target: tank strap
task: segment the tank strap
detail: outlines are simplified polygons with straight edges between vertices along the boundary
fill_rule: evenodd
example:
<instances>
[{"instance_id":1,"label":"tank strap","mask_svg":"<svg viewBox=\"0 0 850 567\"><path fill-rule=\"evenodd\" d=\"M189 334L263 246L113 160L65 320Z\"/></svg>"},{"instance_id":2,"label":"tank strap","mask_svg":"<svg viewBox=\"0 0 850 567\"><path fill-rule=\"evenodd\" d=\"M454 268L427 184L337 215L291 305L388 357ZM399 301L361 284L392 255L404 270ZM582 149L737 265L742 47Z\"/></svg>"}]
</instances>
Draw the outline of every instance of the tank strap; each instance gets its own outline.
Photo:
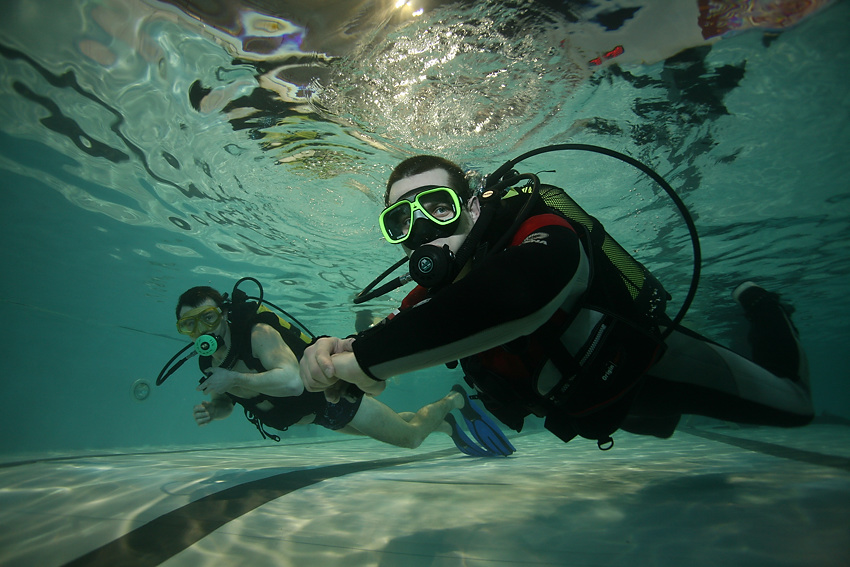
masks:
<instances>
[{"instance_id":1,"label":"tank strap","mask_svg":"<svg viewBox=\"0 0 850 567\"><path fill-rule=\"evenodd\" d=\"M252 412L248 408L244 408L245 418L251 423L256 426L263 439L269 438L276 442L280 442L281 438L277 435L269 432L264 429L264 423ZM282 430L283 431L287 431L288 427Z\"/></svg>"}]
</instances>

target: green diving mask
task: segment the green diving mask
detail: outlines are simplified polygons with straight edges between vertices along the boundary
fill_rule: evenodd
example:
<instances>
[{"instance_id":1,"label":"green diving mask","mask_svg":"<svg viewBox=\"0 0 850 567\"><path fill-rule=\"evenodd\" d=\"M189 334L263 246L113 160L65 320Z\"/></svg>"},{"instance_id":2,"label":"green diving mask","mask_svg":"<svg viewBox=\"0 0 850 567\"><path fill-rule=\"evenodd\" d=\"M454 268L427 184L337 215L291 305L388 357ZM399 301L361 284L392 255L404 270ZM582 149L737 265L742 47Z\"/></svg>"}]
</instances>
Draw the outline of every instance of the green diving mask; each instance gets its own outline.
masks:
<instances>
[{"instance_id":1,"label":"green diving mask","mask_svg":"<svg viewBox=\"0 0 850 567\"><path fill-rule=\"evenodd\" d=\"M193 309L177 321L177 329L180 334L189 335L195 334L196 332L205 333L218 327L222 319L222 312L218 307L212 306L204 306L206 307Z\"/></svg>"},{"instance_id":2,"label":"green diving mask","mask_svg":"<svg viewBox=\"0 0 850 567\"><path fill-rule=\"evenodd\" d=\"M437 186L418 187L401 197L398 201L384 210L379 217L379 223L383 234L387 241L394 244L404 244L407 248L414 249L428 242L453 235L460 219L461 204L457 194L452 188Z\"/></svg>"}]
</instances>

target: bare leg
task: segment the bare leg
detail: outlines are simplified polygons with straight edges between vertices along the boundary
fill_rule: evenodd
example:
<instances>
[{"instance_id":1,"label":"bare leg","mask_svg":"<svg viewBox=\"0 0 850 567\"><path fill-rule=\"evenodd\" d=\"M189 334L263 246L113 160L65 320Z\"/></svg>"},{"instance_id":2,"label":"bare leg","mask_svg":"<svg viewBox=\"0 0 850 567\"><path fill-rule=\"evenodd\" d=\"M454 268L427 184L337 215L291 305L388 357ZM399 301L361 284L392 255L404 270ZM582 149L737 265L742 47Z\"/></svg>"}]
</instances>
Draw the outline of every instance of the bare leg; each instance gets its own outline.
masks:
<instances>
[{"instance_id":1,"label":"bare leg","mask_svg":"<svg viewBox=\"0 0 850 567\"><path fill-rule=\"evenodd\" d=\"M463 397L456 392L452 392L437 402L425 406L415 413L406 412L399 414L373 397L365 396L357 412L351 422L341 432L367 435L377 440L393 445L408 448L417 448L427 436L437 430L450 436L451 432L449 425L444 421L445 416L453 410L461 408L464 404Z\"/></svg>"}]
</instances>

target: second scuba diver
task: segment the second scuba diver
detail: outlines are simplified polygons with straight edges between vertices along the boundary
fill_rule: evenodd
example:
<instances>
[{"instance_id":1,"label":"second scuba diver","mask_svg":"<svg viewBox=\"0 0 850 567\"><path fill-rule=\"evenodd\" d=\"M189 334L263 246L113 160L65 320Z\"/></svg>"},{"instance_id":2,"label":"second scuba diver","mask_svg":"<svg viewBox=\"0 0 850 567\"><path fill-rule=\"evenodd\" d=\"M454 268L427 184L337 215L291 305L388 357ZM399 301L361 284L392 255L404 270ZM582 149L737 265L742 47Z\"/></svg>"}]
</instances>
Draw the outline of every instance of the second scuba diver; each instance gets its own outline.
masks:
<instances>
[{"instance_id":1,"label":"second scuba diver","mask_svg":"<svg viewBox=\"0 0 850 567\"><path fill-rule=\"evenodd\" d=\"M682 414L694 414L743 423L789 426L806 425L813 417L806 360L787 309L775 295L748 281L732 293L750 322L751 361L678 324L664 313L668 295L654 277L611 238L598 221L585 213L559 187L541 186L535 175L510 173L494 176L479 194L473 195L461 168L438 156L410 157L395 168L387 183L386 206L379 220L386 240L401 245L409 258L410 276L420 284L406 296L399 311L383 322L349 339L323 338L307 349L301 363L301 376L307 391L325 391L328 399L336 399L342 383L352 383L367 392L380 391L389 377L441 364L460 364L488 410L506 425L519 432L527 415L545 417L545 427L566 442L578 435L595 440L602 450L613 446L612 433L618 429L665 438L672 435ZM522 179L530 179L534 185L499 193Z\"/></svg>"},{"instance_id":2,"label":"second scuba diver","mask_svg":"<svg viewBox=\"0 0 850 567\"><path fill-rule=\"evenodd\" d=\"M275 313L252 301L239 288L239 280L230 299L208 286L193 287L180 296L176 310L178 332L192 338L200 355L200 366L205 375L197 389L212 398L194 407L194 417L199 426L228 417L236 403L243 406L247 419L257 427L263 437L279 441L279 436L266 430L265 426L284 432L291 426L313 423L334 431L356 435L366 435L382 442L401 447L416 448L435 430L450 435L460 451L473 456L505 456L514 451L504 436L480 445L468 437L450 413L457 408L474 425L486 417L478 413L460 388L434 403L423 407L416 412L398 413L353 386L335 403L328 402L323 394L306 391L299 376L298 362L311 339ZM156 381L159 386L170 372Z\"/></svg>"}]
</instances>

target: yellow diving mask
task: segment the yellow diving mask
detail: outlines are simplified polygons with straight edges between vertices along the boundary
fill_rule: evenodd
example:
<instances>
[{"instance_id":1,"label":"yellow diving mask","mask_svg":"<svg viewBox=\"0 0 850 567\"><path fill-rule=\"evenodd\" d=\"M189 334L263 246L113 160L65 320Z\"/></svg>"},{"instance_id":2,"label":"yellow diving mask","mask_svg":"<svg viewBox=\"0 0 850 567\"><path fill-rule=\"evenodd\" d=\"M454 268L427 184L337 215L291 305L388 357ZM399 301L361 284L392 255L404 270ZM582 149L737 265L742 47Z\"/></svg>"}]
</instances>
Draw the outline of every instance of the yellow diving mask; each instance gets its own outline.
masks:
<instances>
[{"instance_id":1,"label":"yellow diving mask","mask_svg":"<svg viewBox=\"0 0 850 567\"><path fill-rule=\"evenodd\" d=\"M188 335L204 333L214 329L218 327L222 319L223 315L220 308L213 306L203 306L189 311L176 322L177 329L180 334Z\"/></svg>"}]
</instances>

